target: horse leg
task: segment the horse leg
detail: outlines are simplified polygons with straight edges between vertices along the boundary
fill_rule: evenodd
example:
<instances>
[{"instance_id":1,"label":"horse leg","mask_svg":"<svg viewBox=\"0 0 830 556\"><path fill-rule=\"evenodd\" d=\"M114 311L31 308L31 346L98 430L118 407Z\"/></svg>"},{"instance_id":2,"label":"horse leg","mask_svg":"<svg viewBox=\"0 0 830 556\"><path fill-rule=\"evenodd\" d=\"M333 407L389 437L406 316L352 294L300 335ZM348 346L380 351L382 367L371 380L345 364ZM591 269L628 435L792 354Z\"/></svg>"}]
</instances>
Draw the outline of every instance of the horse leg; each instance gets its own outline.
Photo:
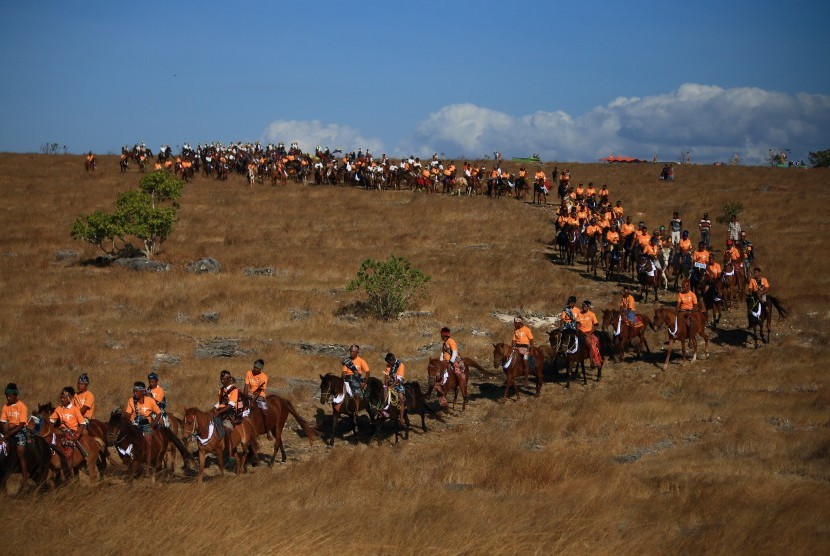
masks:
<instances>
[{"instance_id":1,"label":"horse leg","mask_svg":"<svg viewBox=\"0 0 830 556\"><path fill-rule=\"evenodd\" d=\"M332 448L334 446L334 442L336 430L336 427L338 419L338 414L337 410L336 410L333 405L332 421L331 436L329 444Z\"/></svg>"},{"instance_id":2,"label":"horse leg","mask_svg":"<svg viewBox=\"0 0 830 556\"><path fill-rule=\"evenodd\" d=\"M668 367L668 365L672 352L672 350L674 342L674 338L670 336L669 338L669 342L667 348L667 352L666 359L663 366L663 370L666 371Z\"/></svg>"}]
</instances>

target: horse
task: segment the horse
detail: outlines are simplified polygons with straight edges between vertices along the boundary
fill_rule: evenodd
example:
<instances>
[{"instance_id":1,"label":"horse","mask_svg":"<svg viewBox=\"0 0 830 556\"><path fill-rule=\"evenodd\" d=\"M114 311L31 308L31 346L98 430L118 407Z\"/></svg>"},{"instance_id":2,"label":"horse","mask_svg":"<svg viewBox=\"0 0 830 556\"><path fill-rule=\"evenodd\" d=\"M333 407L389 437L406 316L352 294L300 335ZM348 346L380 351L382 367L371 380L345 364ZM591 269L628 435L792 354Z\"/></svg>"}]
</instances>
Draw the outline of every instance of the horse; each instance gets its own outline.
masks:
<instances>
[{"instance_id":1,"label":"horse","mask_svg":"<svg viewBox=\"0 0 830 556\"><path fill-rule=\"evenodd\" d=\"M437 358L430 358L427 365L428 387L426 397L428 400L434 388L438 394L441 407L446 409L448 406L446 399L446 395L452 390L454 394L454 398L452 406L454 412L459 390L461 388L462 400L462 413L465 410L467 401L467 386L469 383L469 371L470 367L485 371L477 362L469 358L462 358L462 372L464 379L462 384L459 383L455 372L449 371L450 363L447 361L441 361Z\"/></svg>"},{"instance_id":2,"label":"horse","mask_svg":"<svg viewBox=\"0 0 830 556\"><path fill-rule=\"evenodd\" d=\"M274 439L274 448L269 467L276 461L277 451L281 452L281 464L286 462L286 454L282 437L282 433L289 414L293 416L312 445L318 434L314 427L299 415L293 404L288 400L272 393L265 398L266 408L262 409L255 401L250 404L250 420L256 435L270 434Z\"/></svg>"},{"instance_id":3,"label":"horse","mask_svg":"<svg viewBox=\"0 0 830 556\"><path fill-rule=\"evenodd\" d=\"M224 453L227 449L228 457L236 456L236 474L247 473L247 463L248 453L252 450L256 454L257 446L257 436L249 419L245 417L230 430L224 431L224 439L214 425L211 415L194 407L185 409L184 420L185 429L189 437L195 437L198 443L199 465L197 477L197 482L202 484L204 472L206 453L216 454L220 475L224 475ZM224 423L218 425L224 428Z\"/></svg>"},{"instance_id":4,"label":"horse","mask_svg":"<svg viewBox=\"0 0 830 556\"><path fill-rule=\"evenodd\" d=\"M777 310L780 318L786 318L789 312L778 299L771 295L767 294L765 303L751 294L746 297L748 327L752 328L754 341L754 349L758 348L758 334L760 331L760 336L763 343L769 343L771 336L772 311L773 307ZM764 334L764 327L766 327L767 333L766 338Z\"/></svg>"},{"instance_id":5,"label":"horse","mask_svg":"<svg viewBox=\"0 0 830 556\"><path fill-rule=\"evenodd\" d=\"M698 284L701 291L699 297L705 308L705 313L707 317L710 310L712 314L712 329L716 328L722 316L722 306L725 300L727 294L725 293L726 287L723 282L722 278L711 279L707 274L702 282Z\"/></svg>"},{"instance_id":6,"label":"horse","mask_svg":"<svg viewBox=\"0 0 830 556\"><path fill-rule=\"evenodd\" d=\"M119 161L120 173L126 173L129 165L129 157L128 155L122 154Z\"/></svg>"},{"instance_id":7,"label":"horse","mask_svg":"<svg viewBox=\"0 0 830 556\"><path fill-rule=\"evenodd\" d=\"M104 444L104 448L99 453L98 469L102 471L106 469L108 455L106 446L107 440L107 424L102 421L95 419L89 419L87 425L87 434L93 438L99 439ZM33 414L48 421L55 409L51 401L44 404L39 404Z\"/></svg>"},{"instance_id":8,"label":"horse","mask_svg":"<svg viewBox=\"0 0 830 556\"><path fill-rule=\"evenodd\" d=\"M645 315L637 313L636 317L642 326L632 325L628 319L623 317L621 313L615 309L604 309L601 329L605 330L610 325L614 325L613 338L613 342L616 348L611 352L621 360L624 357L626 345L633 344L632 340L636 338L639 340L636 349L636 357L640 358L642 355L642 348L645 347L647 352L651 352L646 339L645 334L646 327L651 325L651 320Z\"/></svg>"},{"instance_id":9,"label":"horse","mask_svg":"<svg viewBox=\"0 0 830 556\"><path fill-rule=\"evenodd\" d=\"M570 381L572 370L578 372L581 367L583 380L583 385L587 385L587 377L584 360L589 359L591 368L597 368L597 381L601 381L602 365L595 367L591 352L591 348L584 334L570 328L565 330L555 329L549 332L549 341L555 352L557 358L561 357L565 360L566 380L566 388L570 388ZM556 359L554 359L554 371L556 371Z\"/></svg>"},{"instance_id":10,"label":"horse","mask_svg":"<svg viewBox=\"0 0 830 556\"><path fill-rule=\"evenodd\" d=\"M422 430L426 432L425 412L428 411L443 422L442 418L435 413L427 404L418 382L413 381L404 383L405 406L401 415L400 400L394 405L391 392L383 387L383 383L377 378L371 377L367 380L366 397L369 404L375 409L373 424L377 441L380 445L380 435L383 421L392 420L396 423L395 436L395 444L399 441L401 430L401 425L404 424L404 440L408 440L411 425L409 416L414 412L421 416Z\"/></svg>"},{"instance_id":11,"label":"horse","mask_svg":"<svg viewBox=\"0 0 830 556\"><path fill-rule=\"evenodd\" d=\"M652 327L656 332L663 325L667 326L669 337L666 359L662 369L667 370L672 351L673 344L678 339L681 343L681 351L684 361L686 357L686 341L694 350L692 362L697 360L698 346L695 336L700 335L704 341L704 356L708 359L708 336L706 332L706 318L703 313L696 311L691 312L684 318L675 310L665 307L655 308Z\"/></svg>"},{"instance_id":12,"label":"horse","mask_svg":"<svg viewBox=\"0 0 830 556\"><path fill-rule=\"evenodd\" d=\"M330 373L320 376L321 381L320 388L320 404L330 402L332 410L332 424L330 446L334 446L334 441L337 422L340 416L348 416L350 420L350 429L355 436L357 432L357 416L360 411L366 411L371 421L374 421L373 410L365 398L350 397L345 394L345 382L343 378ZM341 401L335 402L339 397Z\"/></svg>"},{"instance_id":13,"label":"horse","mask_svg":"<svg viewBox=\"0 0 830 556\"><path fill-rule=\"evenodd\" d=\"M731 307L732 302L737 303L740 298L744 295L745 286L746 282L742 264L733 264L729 252L724 254L724 261L722 275L722 280L726 290L725 295L727 308Z\"/></svg>"},{"instance_id":14,"label":"horse","mask_svg":"<svg viewBox=\"0 0 830 556\"><path fill-rule=\"evenodd\" d=\"M610 281L614 270L618 268L622 260L622 252L619 245L609 245L608 249L606 250L604 260L606 275L605 277L606 281Z\"/></svg>"},{"instance_id":15,"label":"horse","mask_svg":"<svg viewBox=\"0 0 830 556\"><path fill-rule=\"evenodd\" d=\"M565 247L566 255L566 264L573 265L575 260L576 253L581 251L581 245L578 226L568 225L564 228L566 248Z\"/></svg>"},{"instance_id":16,"label":"horse","mask_svg":"<svg viewBox=\"0 0 830 556\"><path fill-rule=\"evenodd\" d=\"M99 454L107 445L99 438L93 437L88 434L79 434L71 439L71 443L66 442L66 433L51 423L49 419L34 415L30 420L30 430L45 440L53 448L54 452L61 451L65 457L61 459L55 452L52 456L50 470L52 474L58 474L63 470L65 474L67 468L77 473L82 465L86 465L87 472L92 480L97 480L99 476L97 466Z\"/></svg>"},{"instance_id":17,"label":"horse","mask_svg":"<svg viewBox=\"0 0 830 556\"><path fill-rule=\"evenodd\" d=\"M49 483L54 486L52 467L52 459L56 456L60 461L60 468L63 472L63 479L68 480L71 474L64 452L60 448L53 449L46 439L36 434L32 434L30 443L24 449L24 453L29 479L39 486ZM1 433L0 436L0 486L14 473L21 471L15 442L9 443ZM34 421L31 415L26 427L31 430Z\"/></svg>"},{"instance_id":18,"label":"horse","mask_svg":"<svg viewBox=\"0 0 830 556\"><path fill-rule=\"evenodd\" d=\"M685 280L690 278L692 271L692 259L691 254L687 253L679 252L674 254L671 266L674 278L674 289L677 289L681 278Z\"/></svg>"},{"instance_id":19,"label":"horse","mask_svg":"<svg viewBox=\"0 0 830 556\"><path fill-rule=\"evenodd\" d=\"M548 190L545 186L544 180L536 180L533 187L534 193L533 200L533 204L547 205L547 196Z\"/></svg>"},{"instance_id":20,"label":"horse","mask_svg":"<svg viewBox=\"0 0 830 556\"><path fill-rule=\"evenodd\" d=\"M520 376L525 376L525 386L527 386L531 372L522 355L516 348L504 343L495 343L493 347L493 367L502 369L506 375L504 399L508 398L509 390L512 386L516 394L517 401L521 398L515 379ZM536 359L535 375L536 379L536 397L540 396L543 380L544 355L537 348L528 348L530 356Z\"/></svg>"},{"instance_id":21,"label":"horse","mask_svg":"<svg viewBox=\"0 0 830 556\"><path fill-rule=\"evenodd\" d=\"M171 441L178 449L185 461L191 457L187 452L181 440L173 434L171 430L165 427L158 427L146 436L140 428L132 423L127 415L117 408L111 414L107 424L107 445L115 447L123 462L128 463L128 470L135 476L140 475L143 468L145 476L150 476L154 481L156 472L163 468L165 455L168 445Z\"/></svg>"},{"instance_id":22,"label":"horse","mask_svg":"<svg viewBox=\"0 0 830 556\"><path fill-rule=\"evenodd\" d=\"M637 274L638 281L641 287L640 295L644 297L644 301L648 302L649 290L653 291L654 297L654 302L659 302L658 289L663 280L663 269L658 267L653 260L646 256L641 256Z\"/></svg>"},{"instance_id":23,"label":"horse","mask_svg":"<svg viewBox=\"0 0 830 556\"><path fill-rule=\"evenodd\" d=\"M96 165L96 159L93 155L90 159L88 156L85 160L85 172L90 173L94 174L95 173Z\"/></svg>"}]
</instances>

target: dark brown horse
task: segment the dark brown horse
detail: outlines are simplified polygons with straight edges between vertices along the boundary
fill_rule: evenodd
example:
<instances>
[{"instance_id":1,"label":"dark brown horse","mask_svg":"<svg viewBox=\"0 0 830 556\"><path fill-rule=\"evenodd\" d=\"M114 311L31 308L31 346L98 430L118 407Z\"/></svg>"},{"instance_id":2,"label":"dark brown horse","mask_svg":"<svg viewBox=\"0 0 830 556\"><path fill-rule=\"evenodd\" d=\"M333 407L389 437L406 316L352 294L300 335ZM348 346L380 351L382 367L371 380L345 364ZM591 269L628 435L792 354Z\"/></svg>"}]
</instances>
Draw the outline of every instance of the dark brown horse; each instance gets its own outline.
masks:
<instances>
[{"instance_id":1,"label":"dark brown horse","mask_svg":"<svg viewBox=\"0 0 830 556\"><path fill-rule=\"evenodd\" d=\"M785 318L789 315L788 311L778 299L771 295L767 294L765 303L751 295L746 296L748 327L752 328L754 340L754 348L757 349L759 333L763 343L769 343L771 336L771 325L773 313L773 307L777 310L780 318ZM766 327L767 335L763 334Z\"/></svg>"},{"instance_id":2,"label":"dark brown horse","mask_svg":"<svg viewBox=\"0 0 830 556\"><path fill-rule=\"evenodd\" d=\"M262 409L255 401L250 404L250 420L256 435L270 434L274 440L274 449L269 466L275 462L278 450L280 451L282 464L286 461L286 454L282 437L282 432L289 415L293 416L301 428L311 444L313 444L313 440L318 437L318 433L310 423L301 417L290 400L272 394L265 397L266 409Z\"/></svg>"},{"instance_id":3,"label":"dark brown horse","mask_svg":"<svg viewBox=\"0 0 830 556\"><path fill-rule=\"evenodd\" d=\"M609 325L613 327L612 332L613 343L615 348L613 354L621 360L624 356L626 347L632 345L635 338L639 340L636 349L636 356L641 358L643 346L650 354L650 348L648 345L645 335L646 328L651 325L651 320L646 315L636 314L637 324L632 324L628 319L623 317L619 311L615 309L603 309L602 330L606 330Z\"/></svg>"},{"instance_id":4,"label":"dark brown horse","mask_svg":"<svg viewBox=\"0 0 830 556\"><path fill-rule=\"evenodd\" d=\"M652 328L658 330L663 326L667 327L669 337L666 359L662 369L666 371L672 352L673 343L678 339L681 343L681 351L683 359L686 360L686 341L694 350L692 362L697 361L698 345L696 339L698 335L704 340L704 356L708 358L708 336L706 332L706 318L703 313L696 311L684 315L670 308L662 307L655 309Z\"/></svg>"},{"instance_id":5,"label":"dark brown horse","mask_svg":"<svg viewBox=\"0 0 830 556\"><path fill-rule=\"evenodd\" d=\"M540 396L543 380L544 355L537 348L529 348L529 356L535 357L536 361L535 373L530 369L522 354L515 348L508 344L496 342L493 346L493 367L502 369L506 376L505 384L504 399L507 399L511 386L516 394L517 402L520 398L520 393L516 381L516 377L525 376L525 386L527 386L530 374L535 374L536 380L536 396Z\"/></svg>"},{"instance_id":6,"label":"dark brown horse","mask_svg":"<svg viewBox=\"0 0 830 556\"><path fill-rule=\"evenodd\" d=\"M395 424L395 444L400 440L402 425L404 431L403 436L406 441L409 437L409 432L411 425L410 416L413 412L421 416L422 430L426 432L425 412L428 411L439 420L443 422L442 418L433 411L427 404L418 382L411 381L404 384L405 403L402 411L400 398L395 402L393 394L383 387L383 383L376 377L367 379L366 396L368 402L375 410L373 424L378 445L381 441L380 435L383 422L392 420Z\"/></svg>"},{"instance_id":7,"label":"dark brown horse","mask_svg":"<svg viewBox=\"0 0 830 556\"><path fill-rule=\"evenodd\" d=\"M65 469L64 465L68 465L69 469L76 473L84 465L91 479L95 480L99 477L97 466L99 454L105 447L104 442L87 434L76 435L66 432L51 424L49 419L34 415L30 422L30 429L46 441L52 447L53 452L62 451L66 458L61 458L54 452L51 459L51 471L53 475L59 475L61 471ZM64 440L69 434L74 447L68 447Z\"/></svg>"},{"instance_id":8,"label":"dark brown horse","mask_svg":"<svg viewBox=\"0 0 830 556\"><path fill-rule=\"evenodd\" d=\"M127 415L116 409L111 415L107 425L107 445L115 448L123 463L127 464L131 474L138 476L143 470L145 476L149 476L155 479L155 473L164 468L164 458L169 443L176 445L184 460L191 458L181 441L167 427L160 427L153 429L150 433L145 435L140 428L132 423Z\"/></svg>"},{"instance_id":9,"label":"dark brown horse","mask_svg":"<svg viewBox=\"0 0 830 556\"><path fill-rule=\"evenodd\" d=\"M98 469L103 472L106 468L108 453L106 445L107 443L107 424L102 421L95 419L89 419L87 427L87 434L92 437L100 440L104 447L99 453ZM55 409L51 401L44 404L39 404L34 414L48 421ZM60 420L58 420L57 425L60 426Z\"/></svg>"},{"instance_id":10,"label":"dark brown horse","mask_svg":"<svg viewBox=\"0 0 830 556\"><path fill-rule=\"evenodd\" d=\"M449 369L450 365L448 361L441 361L437 358L430 358L427 367L428 382L427 399L431 396L433 389L438 393L439 401L442 408L446 409L448 405L446 397L451 390L454 394L452 406L454 412L459 390L461 390L462 400L462 412L466 410L467 396L467 387L469 383L469 372L470 368L476 368L484 372L486 372L477 362L469 358L462 358L462 370L463 380L460 382L455 372Z\"/></svg>"},{"instance_id":11,"label":"dark brown horse","mask_svg":"<svg viewBox=\"0 0 830 556\"><path fill-rule=\"evenodd\" d=\"M586 273L590 274L592 273L596 278L597 274L597 267L599 259L600 249L600 234L596 233L589 237L587 241L586 252Z\"/></svg>"},{"instance_id":12,"label":"dark brown horse","mask_svg":"<svg viewBox=\"0 0 830 556\"><path fill-rule=\"evenodd\" d=\"M32 434L31 443L24 448L24 455L29 477L38 487L47 484L54 487L52 458L56 455L60 461L60 468L63 472L62 479L68 481L71 476L71 472L62 449L53 449L45 439L36 434ZM5 449L0 449L0 485L4 485L12 473L20 472L20 464L16 447L13 441L11 445L5 444ZM29 428L37 421L30 417ZM0 444L7 442L0 433Z\"/></svg>"},{"instance_id":13,"label":"dark brown horse","mask_svg":"<svg viewBox=\"0 0 830 556\"><path fill-rule=\"evenodd\" d=\"M188 437L194 437L198 442L199 463L197 482L203 482L206 455L211 452L216 456L220 474L224 476L224 452L228 451L228 456L236 459L236 474L246 473L248 454L252 451L256 454L257 446L257 436L249 419L243 418L229 430L225 430L222 438L221 431L217 431L210 414L202 411L194 407L185 409L184 420L184 427Z\"/></svg>"},{"instance_id":14,"label":"dark brown horse","mask_svg":"<svg viewBox=\"0 0 830 556\"><path fill-rule=\"evenodd\" d=\"M655 302L659 302L658 294L658 290L663 281L663 269L657 267L656 262L647 256L641 256L638 267L637 276L641 289L640 293L644 298L644 302L648 302L649 291L653 292Z\"/></svg>"},{"instance_id":15,"label":"dark brown horse","mask_svg":"<svg viewBox=\"0 0 830 556\"><path fill-rule=\"evenodd\" d=\"M588 359L592 369L597 368L597 381L601 381L602 371L602 365L596 366L591 355L591 348L584 334L571 329L560 330L556 328L549 333L549 341L556 354L554 361L554 371L556 371L556 359L561 358L565 360L566 380L566 388L569 388L571 375L582 369L583 385L587 385L587 376L584 361Z\"/></svg>"},{"instance_id":16,"label":"dark brown horse","mask_svg":"<svg viewBox=\"0 0 830 556\"><path fill-rule=\"evenodd\" d=\"M573 225L567 225L564 230L565 238L565 244L566 264L570 265L574 264L577 253L581 253L581 245L578 227Z\"/></svg>"},{"instance_id":17,"label":"dark brown horse","mask_svg":"<svg viewBox=\"0 0 830 556\"><path fill-rule=\"evenodd\" d=\"M370 421L374 422L373 410L365 398L351 397L344 394L344 378L332 374L320 375L321 380L320 389L320 404L330 403L332 410L332 422L331 437L329 445L333 446L338 419L341 415L348 417L350 422L350 429L353 435L357 435L357 416L360 411L365 411L369 415Z\"/></svg>"}]
</instances>

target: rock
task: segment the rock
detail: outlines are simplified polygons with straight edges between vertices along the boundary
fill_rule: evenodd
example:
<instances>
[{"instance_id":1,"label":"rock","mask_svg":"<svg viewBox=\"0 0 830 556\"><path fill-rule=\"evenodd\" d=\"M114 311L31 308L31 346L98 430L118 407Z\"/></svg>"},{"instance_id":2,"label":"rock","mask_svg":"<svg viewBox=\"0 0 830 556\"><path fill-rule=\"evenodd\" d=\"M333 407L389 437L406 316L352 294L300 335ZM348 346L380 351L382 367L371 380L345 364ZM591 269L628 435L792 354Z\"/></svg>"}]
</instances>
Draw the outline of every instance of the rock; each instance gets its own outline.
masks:
<instances>
[{"instance_id":1,"label":"rock","mask_svg":"<svg viewBox=\"0 0 830 556\"><path fill-rule=\"evenodd\" d=\"M60 261L73 260L79 258L79 252L71 249L60 249L55 254L55 260Z\"/></svg>"},{"instance_id":2,"label":"rock","mask_svg":"<svg viewBox=\"0 0 830 556\"><path fill-rule=\"evenodd\" d=\"M174 317L174 321L178 323L182 323L186 322L190 319L189 318L186 314L182 313L177 313Z\"/></svg>"},{"instance_id":3,"label":"rock","mask_svg":"<svg viewBox=\"0 0 830 556\"><path fill-rule=\"evenodd\" d=\"M476 336L489 336L492 334L488 331L484 330L480 330L473 327L472 329L471 327L471 335Z\"/></svg>"},{"instance_id":4,"label":"rock","mask_svg":"<svg viewBox=\"0 0 830 556\"><path fill-rule=\"evenodd\" d=\"M263 276L272 277L275 275L275 271L273 267L267 267L263 268L248 268L244 269L243 274L246 276Z\"/></svg>"},{"instance_id":5,"label":"rock","mask_svg":"<svg viewBox=\"0 0 830 556\"><path fill-rule=\"evenodd\" d=\"M337 344L325 344L303 343L292 344L294 348L301 353L311 355L316 355L338 357L346 357L348 354L349 346Z\"/></svg>"},{"instance_id":6,"label":"rock","mask_svg":"<svg viewBox=\"0 0 830 556\"><path fill-rule=\"evenodd\" d=\"M181 363L181 357L166 353L157 353L154 357L154 362L152 366L153 370L157 370L163 365L175 365Z\"/></svg>"},{"instance_id":7,"label":"rock","mask_svg":"<svg viewBox=\"0 0 830 556\"><path fill-rule=\"evenodd\" d=\"M212 274L218 274L221 270L221 266L219 262L212 258L205 258L190 263L186 266L187 271L199 274L211 273Z\"/></svg>"},{"instance_id":8,"label":"rock","mask_svg":"<svg viewBox=\"0 0 830 556\"><path fill-rule=\"evenodd\" d=\"M253 350L241 350L238 346L240 339L216 337L210 340L200 341L198 346L195 351L195 356L201 358L224 357L233 357L239 355L243 355Z\"/></svg>"},{"instance_id":9,"label":"rock","mask_svg":"<svg viewBox=\"0 0 830 556\"><path fill-rule=\"evenodd\" d=\"M144 257L138 257L134 258L120 258L115 260L114 264L136 271L147 271L166 272L170 270L170 264L157 261L150 260Z\"/></svg>"},{"instance_id":10,"label":"rock","mask_svg":"<svg viewBox=\"0 0 830 556\"><path fill-rule=\"evenodd\" d=\"M302 310L292 309L290 312L290 319L293 321L307 319L310 315L310 311L306 310Z\"/></svg>"},{"instance_id":11,"label":"rock","mask_svg":"<svg viewBox=\"0 0 830 556\"><path fill-rule=\"evenodd\" d=\"M201 314L202 321L212 323L216 323L219 321L220 313L218 312L206 312Z\"/></svg>"}]
</instances>

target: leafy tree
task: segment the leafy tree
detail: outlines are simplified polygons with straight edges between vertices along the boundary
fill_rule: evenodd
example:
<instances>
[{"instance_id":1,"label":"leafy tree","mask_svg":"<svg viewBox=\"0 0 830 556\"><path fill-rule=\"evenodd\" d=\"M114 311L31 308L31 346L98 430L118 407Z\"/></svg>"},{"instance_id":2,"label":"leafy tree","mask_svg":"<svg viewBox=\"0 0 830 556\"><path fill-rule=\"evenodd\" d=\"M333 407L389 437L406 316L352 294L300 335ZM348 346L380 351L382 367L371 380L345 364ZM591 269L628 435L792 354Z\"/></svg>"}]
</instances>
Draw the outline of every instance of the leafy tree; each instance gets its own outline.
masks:
<instances>
[{"instance_id":1,"label":"leafy tree","mask_svg":"<svg viewBox=\"0 0 830 556\"><path fill-rule=\"evenodd\" d=\"M812 167L817 168L825 168L830 167L830 148L822 151L810 152L808 153L809 161Z\"/></svg>"},{"instance_id":2,"label":"leafy tree","mask_svg":"<svg viewBox=\"0 0 830 556\"><path fill-rule=\"evenodd\" d=\"M722 223L730 221L732 216L739 216L743 210L745 206L741 203L736 201L731 201L724 204L722 208L722 213L717 219L718 222Z\"/></svg>"},{"instance_id":3,"label":"leafy tree","mask_svg":"<svg viewBox=\"0 0 830 556\"><path fill-rule=\"evenodd\" d=\"M126 238L133 237L141 240L143 246L141 250L147 258L151 258L157 252L159 247L169 236L177 219L178 201L182 194L183 182L165 170L161 170L146 175L139 183L139 189L134 189L121 193L117 199L114 213L96 211L89 215L80 215L72 225L71 234L74 239L85 241L114 256L134 248Z\"/></svg>"},{"instance_id":4,"label":"leafy tree","mask_svg":"<svg viewBox=\"0 0 830 556\"><path fill-rule=\"evenodd\" d=\"M380 319L389 320L398 317L422 292L423 288L430 278L420 270L413 268L408 260L402 257L392 255L387 261L377 261L370 258L363 261L356 278L352 279L347 286L348 291L363 290L368 296L367 306L370 312Z\"/></svg>"}]
</instances>

